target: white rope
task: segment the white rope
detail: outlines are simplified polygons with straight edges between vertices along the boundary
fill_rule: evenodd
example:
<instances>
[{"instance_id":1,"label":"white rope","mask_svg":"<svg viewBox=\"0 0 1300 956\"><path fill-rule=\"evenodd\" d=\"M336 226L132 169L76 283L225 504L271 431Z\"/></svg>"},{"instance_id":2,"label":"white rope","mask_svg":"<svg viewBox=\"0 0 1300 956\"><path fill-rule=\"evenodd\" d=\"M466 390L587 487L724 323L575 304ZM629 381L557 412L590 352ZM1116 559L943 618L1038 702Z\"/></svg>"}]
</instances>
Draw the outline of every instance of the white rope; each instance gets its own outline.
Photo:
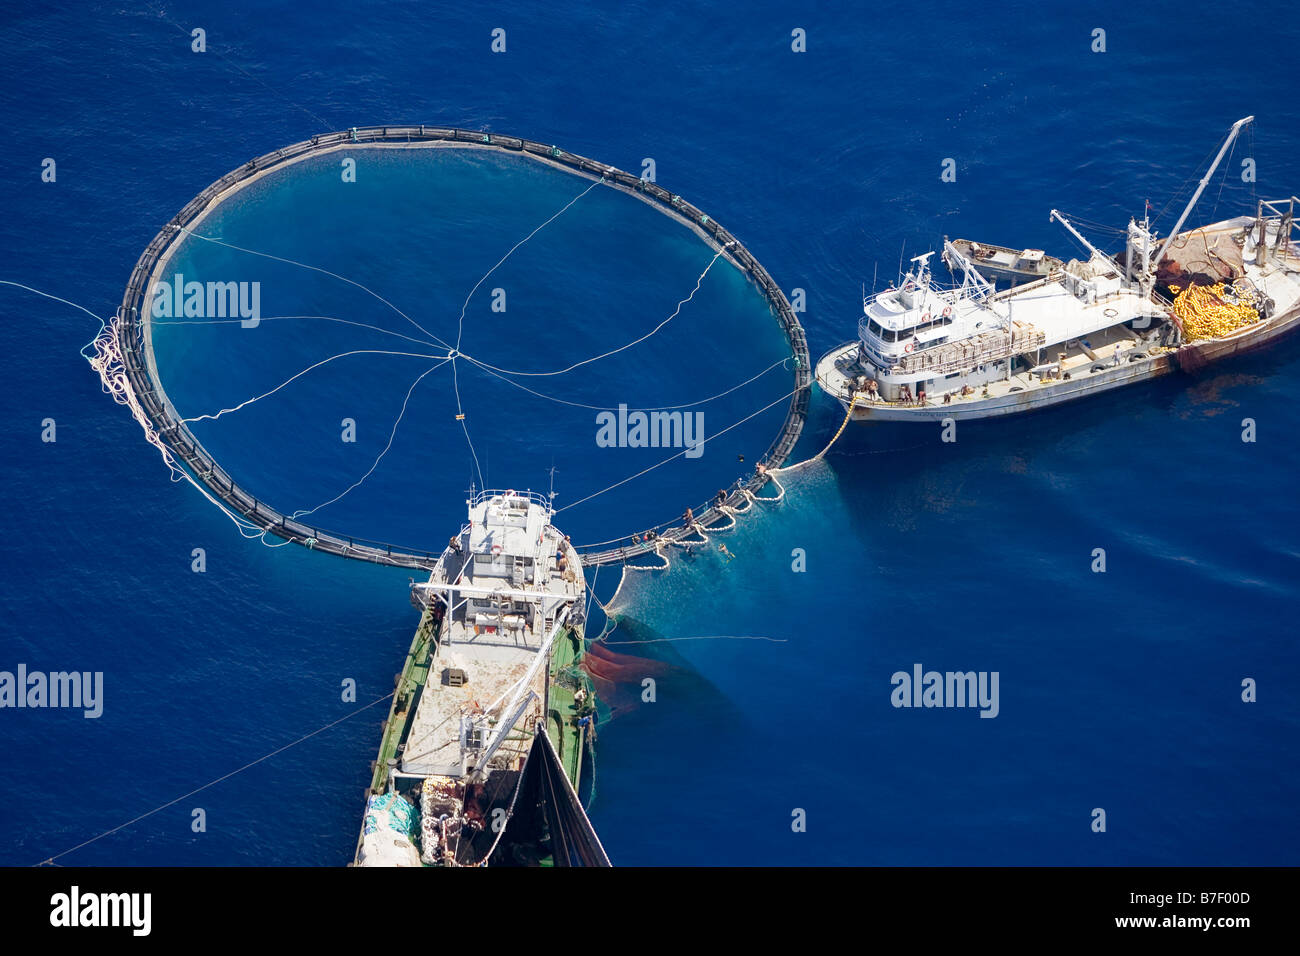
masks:
<instances>
[{"instance_id":1,"label":"white rope","mask_svg":"<svg viewBox=\"0 0 1300 956\"><path fill-rule=\"evenodd\" d=\"M223 240L198 234L182 226L177 226L178 230L194 238L209 242L252 255L266 258L327 275L358 288L375 298L402 317L436 344L451 350L451 346L434 335L385 298L359 282L320 267L314 266L298 261L234 245Z\"/></svg>"},{"instance_id":2,"label":"white rope","mask_svg":"<svg viewBox=\"0 0 1300 956\"><path fill-rule=\"evenodd\" d=\"M679 301L675 310L652 330L644 335L620 347L578 362L564 369L547 372L527 372L504 369L476 361L476 363L502 374L524 377L544 377L560 375L629 349L656 334L679 314L683 306L691 301L700 288L703 280L714 264L724 254L726 249L735 244L733 240L717 252L697 279L694 289L687 297ZM465 357L474 361L470 356Z\"/></svg>"},{"instance_id":3,"label":"white rope","mask_svg":"<svg viewBox=\"0 0 1300 956\"><path fill-rule=\"evenodd\" d=\"M361 354L375 354L434 359L444 357L422 353L416 353L385 350L353 350L328 357L304 369L271 390L230 408L224 408L215 413L180 419L181 423L188 424L206 420L216 420L226 414L237 412L250 405L274 394L304 375L324 365L344 357Z\"/></svg>"},{"instance_id":4,"label":"white rope","mask_svg":"<svg viewBox=\"0 0 1300 956\"><path fill-rule=\"evenodd\" d=\"M744 506L728 506L733 514L744 514L751 510L753 506L754 495L746 488L742 487L737 489L744 499Z\"/></svg>"},{"instance_id":5,"label":"white rope","mask_svg":"<svg viewBox=\"0 0 1300 956\"><path fill-rule=\"evenodd\" d=\"M487 373L506 383L540 398L563 405L597 411L614 411L616 407L605 405L595 405L565 400L533 390L495 371L490 367L467 355L460 355L465 359ZM783 367L791 359L783 358L752 377L722 392L705 399L677 405L629 408L628 412L639 411L645 412L679 410L707 404L730 394L752 383L777 367Z\"/></svg>"},{"instance_id":6,"label":"white rope","mask_svg":"<svg viewBox=\"0 0 1300 956\"><path fill-rule=\"evenodd\" d=\"M673 455L609 486L586 496L558 509L556 513L562 512L590 500L644 475L686 454L689 448L685 448ZM705 442L713 440L759 415L800 391L805 386L801 386L794 389L742 419L704 439Z\"/></svg>"},{"instance_id":7,"label":"white rope","mask_svg":"<svg viewBox=\"0 0 1300 956\"><path fill-rule=\"evenodd\" d=\"M241 74L257 83L283 100L311 117L320 124L323 130L329 130L338 126L325 120L313 111L291 99L280 91L247 71L221 53L219 46L215 45L208 49L220 60ZM183 34L188 37L192 36L191 29L178 23L167 16L162 7L156 9L150 8L152 14L161 18L175 27Z\"/></svg>"},{"instance_id":8,"label":"white rope","mask_svg":"<svg viewBox=\"0 0 1300 956\"><path fill-rule=\"evenodd\" d=\"M290 517L295 519L312 514L321 509L340 500L365 482L373 473L391 448L397 431L405 415L409 401L415 389L422 380L434 371L447 363L451 359L444 359L423 372L416 378L407 391L398 416L394 423L386 444L365 474L340 494L310 509L296 512Z\"/></svg>"},{"instance_id":9,"label":"white rope","mask_svg":"<svg viewBox=\"0 0 1300 956\"><path fill-rule=\"evenodd\" d=\"M487 278L509 259L513 253L561 215L592 190L606 181L603 174L601 178L571 200L562 208L518 242L493 266L478 281L472 288L464 301L458 321L458 330L455 351L459 353L463 332L463 324L468 305L474 294Z\"/></svg>"},{"instance_id":10,"label":"white rope","mask_svg":"<svg viewBox=\"0 0 1300 956\"><path fill-rule=\"evenodd\" d=\"M377 326L332 316L312 315L288 315L284 316L261 316L258 322L266 322L282 320L317 320L333 322L368 329L418 344L425 345L432 344L426 339L421 339ZM150 324L154 326L205 325L242 323L246 320L239 318L215 319L164 320L149 317Z\"/></svg>"},{"instance_id":11,"label":"white rope","mask_svg":"<svg viewBox=\"0 0 1300 956\"><path fill-rule=\"evenodd\" d=\"M453 355L452 369L455 394L457 405L457 417L462 427L467 443L472 455L480 488L485 488L486 486L474 445L470 436L459 390L457 366Z\"/></svg>"},{"instance_id":12,"label":"white rope","mask_svg":"<svg viewBox=\"0 0 1300 956\"><path fill-rule=\"evenodd\" d=\"M687 534L679 536L673 539L668 539L666 543L683 548L688 548L709 543L710 538L698 521L693 521ZM692 538L688 536L693 533L698 537Z\"/></svg>"},{"instance_id":13,"label":"white rope","mask_svg":"<svg viewBox=\"0 0 1300 956\"><path fill-rule=\"evenodd\" d=\"M105 831L69 849L50 856L37 865L49 864L56 860L103 838L118 832L132 825L259 764L369 709L393 696L392 692L382 697L359 707L348 714L321 727L283 746L168 802L163 804L120 825Z\"/></svg>"},{"instance_id":14,"label":"white rope","mask_svg":"<svg viewBox=\"0 0 1300 956\"><path fill-rule=\"evenodd\" d=\"M727 506L723 505L718 508L729 522L724 525L710 525L709 530L715 532L720 532L729 530L735 527L736 523L734 515Z\"/></svg>"},{"instance_id":15,"label":"white rope","mask_svg":"<svg viewBox=\"0 0 1300 956\"><path fill-rule=\"evenodd\" d=\"M779 481L776 476L774 469L768 469L767 474L771 481L778 487L779 491L778 495L774 497L753 495L754 500L774 503L782 501L785 496L785 488Z\"/></svg>"},{"instance_id":16,"label":"white rope","mask_svg":"<svg viewBox=\"0 0 1300 956\"><path fill-rule=\"evenodd\" d=\"M670 565L669 559L662 553L660 544L656 543L651 553L655 555L660 559L662 563L657 565L637 565L627 564L623 566L625 570L645 571L662 570L667 569Z\"/></svg>"},{"instance_id":17,"label":"white rope","mask_svg":"<svg viewBox=\"0 0 1300 956\"><path fill-rule=\"evenodd\" d=\"M502 822L494 840L487 852L475 866L486 867L491 857L504 835L508 824L513 815L516 803L521 790L525 774L521 771L518 777L513 795L507 808L505 818ZM539 729L535 722L534 727L534 735L546 732L544 728ZM458 831L456 851L458 851L461 834Z\"/></svg>"},{"instance_id":18,"label":"white rope","mask_svg":"<svg viewBox=\"0 0 1300 956\"><path fill-rule=\"evenodd\" d=\"M126 325L119 316L111 325L103 325L99 334L84 348L93 348L95 354L87 360L100 377L103 390L113 398L116 403L127 407L144 432L146 440L159 451L170 473L172 482L187 481L232 521L244 538L260 538L264 532L261 528L232 511L201 482L195 479L186 469L179 465L151 422L134 392L122 362L119 339Z\"/></svg>"},{"instance_id":19,"label":"white rope","mask_svg":"<svg viewBox=\"0 0 1300 956\"><path fill-rule=\"evenodd\" d=\"M23 284L7 280L0 280L0 284L6 285L28 291L40 296L71 306L85 313L98 322L100 326L99 333L103 332L108 324L104 319L87 308L74 302ZM81 349L81 354L89 360L90 356L85 355L85 350L91 347L98 338L98 333L95 338Z\"/></svg>"}]
</instances>

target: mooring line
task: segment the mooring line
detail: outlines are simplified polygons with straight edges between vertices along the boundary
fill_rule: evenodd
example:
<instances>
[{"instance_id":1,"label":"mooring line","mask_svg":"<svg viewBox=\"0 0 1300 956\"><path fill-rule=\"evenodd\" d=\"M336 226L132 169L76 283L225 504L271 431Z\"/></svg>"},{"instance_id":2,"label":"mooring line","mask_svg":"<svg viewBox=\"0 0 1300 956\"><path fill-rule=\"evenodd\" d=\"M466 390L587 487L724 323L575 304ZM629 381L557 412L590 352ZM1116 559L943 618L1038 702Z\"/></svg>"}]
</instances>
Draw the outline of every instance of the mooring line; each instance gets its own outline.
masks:
<instances>
[{"instance_id":1,"label":"mooring line","mask_svg":"<svg viewBox=\"0 0 1300 956\"><path fill-rule=\"evenodd\" d=\"M83 357L89 361L92 357L85 354L85 350L91 347L99 336L109 325L108 321L85 307L69 300L20 283L8 280L0 280L1 284L25 290L35 294L73 307L85 313L96 320L100 325L99 334L80 350Z\"/></svg>"},{"instance_id":2,"label":"mooring line","mask_svg":"<svg viewBox=\"0 0 1300 956\"><path fill-rule=\"evenodd\" d=\"M772 469L773 471L790 472L813 462L821 460L841 436L851 419L853 411L859 399L859 393L854 392L845 417L839 428L826 446L813 457L798 463L778 469Z\"/></svg>"},{"instance_id":3,"label":"mooring line","mask_svg":"<svg viewBox=\"0 0 1300 956\"><path fill-rule=\"evenodd\" d=\"M292 106L302 111L321 124L322 128L329 129L331 125L313 111L291 99L264 81L243 69L216 49L212 47L211 52L219 59L246 77L256 82ZM161 6L151 12L176 28L188 37L192 35L190 31L166 15Z\"/></svg>"},{"instance_id":4,"label":"mooring line","mask_svg":"<svg viewBox=\"0 0 1300 956\"><path fill-rule=\"evenodd\" d=\"M34 865L39 866L52 864L58 859L112 834L116 833L140 821L230 778L279 754L391 698L394 691L357 708L351 712L283 746L168 802L163 804L120 825L105 831L69 849L48 857Z\"/></svg>"}]
</instances>

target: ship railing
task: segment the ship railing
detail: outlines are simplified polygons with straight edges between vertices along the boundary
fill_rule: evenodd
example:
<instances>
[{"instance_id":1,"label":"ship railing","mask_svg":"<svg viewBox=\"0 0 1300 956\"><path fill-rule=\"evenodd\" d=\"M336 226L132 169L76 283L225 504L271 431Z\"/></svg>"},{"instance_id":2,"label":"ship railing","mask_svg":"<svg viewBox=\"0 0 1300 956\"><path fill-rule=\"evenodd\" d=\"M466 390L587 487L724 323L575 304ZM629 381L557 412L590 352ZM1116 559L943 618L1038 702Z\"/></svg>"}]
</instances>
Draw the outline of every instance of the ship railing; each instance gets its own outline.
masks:
<instances>
[{"instance_id":1,"label":"ship railing","mask_svg":"<svg viewBox=\"0 0 1300 956\"><path fill-rule=\"evenodd\" d=\"M499 497L504 498L508 497L525 499L529 502L540 506L550 511L551 507L551 500L546 496L529 490L521 491L510 489L489 489L478 492L471 501L471 506L475 506Z\"/></svg>"},{"instance_id":2,"label":"ship railing","mask_svg":"<svg viewBox=\"0 0 1300 956\"><path fill-rule=\"evenodd\" d=\"M988 301L1000 303L1010 298L1022 296L1026 292L1045 287L1062 280L1065 275L1064 269L1057 269L1040 278L995 292L989 297Z\"/></svg>"},{"instance_id":3,"label":"ship railing","mask_svg":"<svg viewBox=\"0 0 1300 956\"><path fill-rule=\"evenodd\" d=\"M1292 235L1300 226L1295 217L1296 204L1300 202L1300 197L1292 196L1284 199L1259 201L1257 223L1262 220L1270 224L1276 223L1275 235L1272 244L1265 254L1270 256L1297 257L1297 248L1292 242Z\"/></svg>"},{"instance_id":4,"label":"ship railing","mask_svg":"<svg viewBox=\"0 0 1300 956\"><path fill-rule=\"evenodd\" d=\"M1019 330L1009 335L1003 331L1001 341L973 350L964 349L962 342L950 342L908 354L891 368L890 372L907 374L917 372L945 373L1004 358L1040 347L1045 343L1046 336L1042 330L1031 328L1027 330Z\"/></svg>"}]
</instances>

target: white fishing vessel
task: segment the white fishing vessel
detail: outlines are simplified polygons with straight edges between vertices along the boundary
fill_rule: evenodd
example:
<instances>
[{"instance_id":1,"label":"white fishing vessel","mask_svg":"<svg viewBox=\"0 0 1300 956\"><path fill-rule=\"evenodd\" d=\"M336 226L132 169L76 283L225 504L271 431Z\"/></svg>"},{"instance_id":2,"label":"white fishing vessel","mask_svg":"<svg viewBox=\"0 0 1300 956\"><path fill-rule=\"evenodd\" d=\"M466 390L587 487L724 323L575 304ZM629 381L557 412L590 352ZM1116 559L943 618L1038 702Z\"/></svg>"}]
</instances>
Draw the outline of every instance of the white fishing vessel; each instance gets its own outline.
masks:
<instances>
[{"instance_id":1,"label":"white fishing vessel","mask_svg":"<svg viewBox=\"0 0 1300 956\"><path fill-rule=\"evenodd\" d=\"M962 280L953 288L935 283L928 264L933 252L916 257L897 286L865 298L858 338L831 351L816 364L816 381L858 421L933 421L983 418L1034 410L1153 378L1178 369L1193 370L1218 359L1264 345L1300 322L1300 247L1293 239L1297 198L1259 202L1255 214L1218 222L1184 233L1180 231L1235 138L1253 116L1237 121L1168 237L1159 243L1148 218L1130 221L1122 261L1099 252L1058 210L1050 213L1090 252L1087 260L1075 260L1037 280L998 292L961 250L945 239L943 256Z\"/></svg>"},{"instance_id":2,"label":"white fishing vessel","mask_svg":"<svg viewBox=\"0 0 1300 956\"><path fill-rule=\"evenodd\" d=\"M511 490L482 492L469 498L467 524L452 539L426 582L412 583L412 599L424 612L395 691L373 772L354 862L357 866L610 865L578 798L583 765L594 731L595 693L579 667L584 650L585 579L581 562L571 543L552 525L553 507L545 496Z\"/></svg>"}]
</instances>

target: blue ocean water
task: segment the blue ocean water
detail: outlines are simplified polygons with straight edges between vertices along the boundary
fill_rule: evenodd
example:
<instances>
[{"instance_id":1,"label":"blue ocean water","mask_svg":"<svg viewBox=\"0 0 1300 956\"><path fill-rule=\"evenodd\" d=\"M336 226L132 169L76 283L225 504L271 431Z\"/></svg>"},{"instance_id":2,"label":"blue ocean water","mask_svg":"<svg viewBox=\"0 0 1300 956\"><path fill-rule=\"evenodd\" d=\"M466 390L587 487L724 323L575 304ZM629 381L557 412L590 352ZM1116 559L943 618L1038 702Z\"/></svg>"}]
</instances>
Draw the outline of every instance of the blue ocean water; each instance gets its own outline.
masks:
<instances>
[{"instance_id":1,"label":"blue ocean water","mask_svg":"<svg viewBox=\"0 0 1300 956\"><path fill-rule=\"evenodd\" d=\"M735 560L707 551L624 586L613 650L672 656L658 698L601 728L593 819L615 863L1293 864L1297 862L1297 507L1291 494L1300 339L1260 355L1017 421L964 425L955 446L897 427L851 428L825 461L793 475L785 502L759 507L724 538ZM725 223L787 288L807 291L806 329L815 356L853 335L862 287L948 234L1078 254L1047 209L1120 228L1148 200L1161 212L1241 114L1258 119L1204 199L1197 218L1246 213L1256 189L1237 175L1242 157L1255 158L1262 197L1297 192L1300 138L1289 92L1243 39L1261 14L1279 51L1300 35L1295 16L1246 3L1219 20L1116 4L1037 12L959 5L874 11L757 2L742 9L637 4L597 13L575 4L504 8L271 4L237 14L218 4L10 6L0 15L0 102L11 142L0 158L0 275L111 315L140 250L196 192L251 157L326 130L382 122L451 125L527 135L633 171L653 157L660 182ZM105 712L0 711L0 863L37 863L180 797L174 805L59 858L62 863L338 865L349 858L383 707L352 717L191 797L190 792L350 713L339 684L353 678L361 705L387 694L414 625L402 573L247 541L187 484L174 484L128 414L109 400L77 351L97 329L84 312L0 286L10 384L2 395L9 522L0 667L105 672ZM639 335L686 294L710 253L655 215L655 276L633 268L638 247L606 242L596 271L571 258L579 231L531 245L505 283L541 310L549 293L585 294L583 314L539 316L528 334L563 326L600 336L578 358ZM360 533L445 537L470 471L466 448L448 441L445 369L433 372L376 483L321 515ZM753 296L718 271L663 352L564 387L603 389L578 400L662 404L709 396L780 358L781 338L760 332L740 353L681 360L703 317L755 329ZM366 426L355 458L325 457L306 402L340 394L338 377L286 397L284 464L258 453L275 437L274 398L201 434L291 508L314 505L352 483L379 446ZM423 263L413 251L429 232L412 223L390 256L340 231L334 244L287 215L254 245L340 250L346 273L445 325L499 243L471 243ZM541 488L554 458L563 495L603 487L623 464L591 444L592 417L539 413L516 449L493 423L473 432L492 447L491 475ZM705 452L698 475L682 468L567 513L585 531L660 520L735 475L737 452L757 456L776 422L766 420L746 442ZM218 330L174 329L170 389L203 412L276 377L277 364L217 362ZM890 707L890 674L912 667L1000 672L1000 715ZM419 368L365 362L327 421L388 422ZM542 177L535 209L499 209L534 225L585 186ZM817 451L839 425L840 409L817 394L800 458ZM718 422L776 399L785 380L780 371L739 393ZM518 359L527 349L502 347L481 308L464 347ZM505 414L478 377L465 388L471 421ZM316 326L304 346L324 355L366 338ZM613 230L638 214L613 205L572 220ZM538 369L575 352L538 334ZM492 28L507 29L507 53L490 53ZM192 28L207 30L208 53L190 52ZM1245 677L1258 681L1258 703L1240 701ZM1107 549L1107 573L1089 572L1096 547ZM57 443L40 442L43 419L57 421ZM1258 442L1239 440L1245 417L1256 419ZM189 570L194 547L206 549L207 572ZM806 30L807 53L790 50L792 29ZM57 182L40 181L44 158L57 160ZM943 159L956 160L957 182L939 180ZM1089 829L1096 807L1107 810L1107 832ZM207 832L191 831L193 809L206 810ZM807 832L791 831L793 810L807 811Z\"/></svg>"}]
</instances>

